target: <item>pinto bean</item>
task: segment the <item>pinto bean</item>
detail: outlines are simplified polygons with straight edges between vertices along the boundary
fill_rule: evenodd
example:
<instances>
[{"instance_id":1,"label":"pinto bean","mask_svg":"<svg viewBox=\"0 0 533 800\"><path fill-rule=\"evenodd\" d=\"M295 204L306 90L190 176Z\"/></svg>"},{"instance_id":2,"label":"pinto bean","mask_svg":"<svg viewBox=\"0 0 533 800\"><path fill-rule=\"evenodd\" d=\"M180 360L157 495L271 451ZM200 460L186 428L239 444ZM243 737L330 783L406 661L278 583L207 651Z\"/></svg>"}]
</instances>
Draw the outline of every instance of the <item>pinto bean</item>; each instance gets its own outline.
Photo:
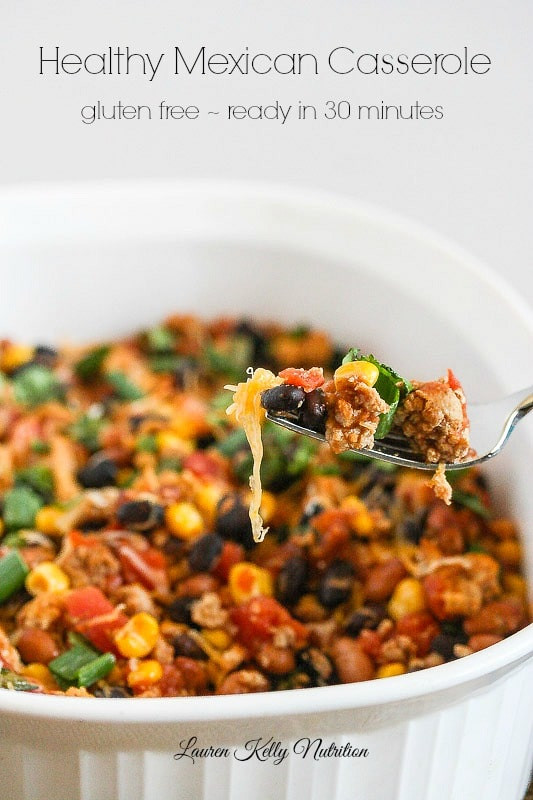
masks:
<instances>
[{"instance_id":1,"label":"pinto bean","mask_svg":"<svg viewBox=\"0 0 533 800\"><path fill-rule=\"evenodd\" d=\"M406 569L400 559L396 558L392 558L371 568L367 576L364 587L364 591L366 599L373 602L382 602L389 598L400 580L407 575Z\"/></svg>"},{"instance_id":2,"label":"pinto bean","mask_svg":"<svg viewBox=\"0 0 533 800\"><path fill-rule=\"evenodd\" d=\"M43 664L47 664L60 653L56 643L51 635L45 631L35 628L28 628L23 630L18 640L17 645L20 655L25 663L30 663L37 662Z\"/></svg>"},{"instance_id":3,"label":"pinto bean","mask_svg":"<svg viewBox=\"0 0 533 800\"><path fill-rule=\"evenodd\" d=\"M334 644L331 650L331 654L340 680L343 683L356 682L373 679L375 672L374 666L369 656L364 652L356 641L349 637L340 637Z\"/></svg>"},{"instance_id":4,"label":"pinto bean","mask_svg":"<svg viewBox=\"0 0 533 800\"><path fill-rule=\"evenodd\" d=\"M213 576L207 573L199 573L189 577L182 582L179 587L178 594L180 596L200 597L204 594L210 592L216 592L219 587L219 581Z\"/></svg>"},{"instance_id":5,"label":"pinto bean","mask_svg":"<svg viewBox=\"0 0 533 800\"><path fill-rule=\"evenodd\" d=\"M269 681L262 673L257 670L249 669L244 669L233 672L226 676L215 692L217 695L224 694L241 694L268 691L270 687Z\"/></svg>"},{"instance_id":6,"label":"pinto bean","mask_svg":"<svg viewBox=\"0 0 533 800\"><path fill-rule=\"evenodd\" d=\"M503 637L498 635L492 634L475 634L469 638L467 645L475 652L484 649L489 646L503 640Z\"/></svg>"},{"instance_id":7,"label":"pinto bean","mask_svg":"<svg viewBox=\"0 0 533 800\"><path fill-rule=\"evenodd\" d=\"M490 602L464 622L464 630L470 636L477 634L492 634L500 636L506 636L518 630L524 624L524 610L521 602L516 597Z\"/></svg>"},{"instance_id":8,"label":"pinto bean","mask_svg":"<svg viewBox=\"0 0 533 800\"><path fill-rule=\"evenodd\" d=\"M266 642L259 647L255 659L262 669L271 674L276 675L284 675L294 670L296 665L293 651L289 648L285 647L277 647L271 643Z\"/></svg>"}]
</instances>

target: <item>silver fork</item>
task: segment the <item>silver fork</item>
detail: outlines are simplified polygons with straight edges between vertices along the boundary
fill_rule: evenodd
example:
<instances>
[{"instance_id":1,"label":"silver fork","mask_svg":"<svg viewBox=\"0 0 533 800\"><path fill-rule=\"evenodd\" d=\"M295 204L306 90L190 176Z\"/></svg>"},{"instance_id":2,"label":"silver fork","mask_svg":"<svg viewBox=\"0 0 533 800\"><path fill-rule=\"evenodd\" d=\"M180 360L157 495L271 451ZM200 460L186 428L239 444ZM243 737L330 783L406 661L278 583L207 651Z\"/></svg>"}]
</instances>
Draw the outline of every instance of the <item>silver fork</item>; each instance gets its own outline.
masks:
<instances>
[{"instance_id":1,"label":"silver fork","mask_svg":"<svg viewBox=\"0 0 533 800\"><path fill-rule=\"evenodd\" d=\"M476 456L460 462L444 465L447 471L462 469L483 463L499 453L508 440L517 423L533 408L533 386L498 400L488 403L468 404L468 415L470 420L471 446L476 452ZM355 451L365 456L401 466L425 470L435 470L436 464L420 461L420 455L413 450L409 441L400 432L392 431L380 440L376 440L372 450L364 449ZM270 421L292 431L325 442L325 435L303 427L285 418L268 411L265 417Z\"/></svg>"}]
</instances>

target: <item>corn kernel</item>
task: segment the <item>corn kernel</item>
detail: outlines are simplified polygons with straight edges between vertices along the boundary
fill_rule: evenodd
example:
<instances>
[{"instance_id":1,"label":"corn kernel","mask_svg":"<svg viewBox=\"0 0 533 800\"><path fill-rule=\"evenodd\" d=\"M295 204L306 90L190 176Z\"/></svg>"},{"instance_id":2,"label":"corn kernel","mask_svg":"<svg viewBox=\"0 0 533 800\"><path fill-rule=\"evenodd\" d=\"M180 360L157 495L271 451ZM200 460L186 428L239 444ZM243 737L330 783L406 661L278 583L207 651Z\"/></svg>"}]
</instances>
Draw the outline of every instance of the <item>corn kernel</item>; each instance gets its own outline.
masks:
<instances>
[{"instance_id":1,"label":"corn kernel","mask_svg":"<svg viewBox=\"0 0 533 800\"><path fill-rule=\"evenodd\" d=\"M268 571L252 563L246 562L239 562L231 567L228 582L229 588L234 601L237 603L243 603L257 596L272 596L273 592L272 578Z\"/></svg>"},{"instance_id":2,"label":"corn kernel","mask_svg":"<svg viewBox=\"0 0 533 800\"><path fill-rule=\"evenodd\" d=\"M39 564L27 575L25 583L27 591L31 594L35 596L43 592L58 592L68 589L70 585L70 580L67 574L59 567L54 563L50 561L44 561Z\"/></svg>"},{"instance_id":3,"label":"corn kernel","mask_svg":"<svg viewBox=\"0 0 533 800\"><path fill-rule=\"evenodd\" d=\"M165 517L166 524L171 533L179 538L187 540L198 537L204 530L204 522L202 517L196 507L192 504L188 502L177 502L166 508Z\"/></svg>"},{"instance_id":4,"label":"corn kernel","mask_svg":"<svg viewBox=\"0 0 533 800\"><path fill-rule=\"evenodd\" d=\"M516 573L508 573L503 576L503 586L506 591L515 596L516 596L525 601L527 598L527 585L525 579L520 575Z\"/></svg>"},{"instance_id":5,"label":"corn kernel","mask_svg":"<svg viewBox=\"0 0 533 800\"><path fill-rule=\"evenodd\" d=\"M201 629L202 637L218 650L225 650L231 643L231 638L225 630L221 629Z\"/></svg>"},{"instance_id":6,"label":"corn kernel","mask_svg":"<svg viewBox=\"0 0 533 800\"><path fill-rule=\"evenodd\" d=\"M181 438L183 440L190 440L195 438L201 431L202 426L197 418L193 415L182 410L172 418L171 427L174 434Z\"/></svg>"},{"instance_id":7,"label":"corn kernel","mask_svg":"<svg viewBox=\"0 0 533 800\"><path fill-rule=\"evenodd\" d=\"M0 366L2 370L9 373L13 371L24 364L28 363L33 358L34 352L34 348L20 344L9 344L3 351L0 358Z\"/></svg>"},{"instance_id":8,"label":"corn kernel","mask_svg":"<svg viewBox=\"0 0 533 800\"><path fill-rule=\"evenodd\" d=\"M223 494L221 488L216 484L205 484L200 486L195 495L195 502L199 509L205 517L207 522L211 523L215 520L217 511L218 504Z\"/></svg>"},{"instance_id":9,"label":"corn kernel","mask_svg":"<svg viewBox=\"0 0 533 800\"><path fill-rule=\"evenodd\" d=\"M388 613L396 622L407 614L423 610L426 606L425 597L422 585L416 578L405 578L398 583L388 604Z\"/></svg>"},{"instance_id":10,"label":"corn kernel","mask_svg":"<svg viewBox=\"0 0 533 800\"><path fill-rule=\"evenodd\" d=\"M58 527L58 522L63 512L59 509L53 506L43 506L37 513L35 521L35 526L37 530L44 534L51 535L56 535L61 533L61 531Z\"/></svg>"},{"instance_id":11,"label":"corn kernel","mask_svg":"<svg viewBox=\"0 0 533 800\"><path fill-rule=\"evenodd\" d=\"M521 563L522 556L520 543L515 539L504 539L496 545L496 554L499 561L507 567L516 567Z\"/></svg>"},{"instance_id":12,"label":"corn kernel","mask_svg":"<svg viewBox=\"0 0 533 800\"><path fill-rule=\"evenodd\" d=\"M0 519L0 536L2 536L4 532L5 528L4 524L2 519Z\"/></svg>"},{"instance_id":13,"label":"corn kernel","mask_svg":"<svg viewBox=\"0 0 533 800\"><path fill-rule=\"evenodd\" d=\"M136 613L115 635L115 643L121 655L127 658L141 658L149 654L157 642L159 635L159 625L156 619L151 615L145 612Z\"/></svg>"},{"instance_id":14,"label":"corn kernel","mask_svg":"<svg viewBox=\"0 0 533 800\"><path fill-rule=\"evenodd\" d=\"M500 539L516 538L517 532L515 524L511 520L503 518L504 519L496 519L488 522L488 526L491 533Z\"/></svg>"},{"instance_id":15,"label":"corn kernel","mask_svg":"<svg viewBox=\"0 0 533 800\"><path fill-rule=\"evenodd\" d=\"M403 674L407 671L405 665L400 662L391 662L391 663L380 666L377 670L376 674L377 678L383 678L395 676Z\"/></svg>"},{"instance_id":16,"label":"corn kernel","mask_svg":"<svg viewBox=\"0 0 533 800\"><path fill-rule=\"evenodd\" d=\"M370 387L374 386L378 379L379 375L379 370L377 366L367 361L361 360L359 361L354 361L344 364L337 368L334 374L334 378L336 389L338 380L345 381L354 378L355 380L363 382Z\"/></svg>"},{"instance_id":17,"label":"corn kernel","mask_svg":"<svg viewBox=\"0 0 533 800\"><path fill-rule=\"evenodd\" d=\"M350 512L350 525L353 531L361 536L367 536L371 534L374 528L374 521L364 502L355 495L349 495L341 502L341 507Z\"/></svg>"},{"instance_id":18,"label":"corn kernel","mask_svg":"<svg viewBox=\"0 0 533 800\"><path fill-rule=\"evenodd\" d=\"M161 664L155 660L146 660L138 664L136 668L129 672L127 679L127 683L132 688L141 689L146 689L158 682L163 677L163 670Z\"/></svg>"},{"instance_id":19,"label":"corn kernel","mask_svg":"<svg viewBox=\"0 0 533 800\"><path fill-rule=\"evenodd\" d=\"M193 452L194 446L192 442L185 439L185 438L174 431L166 429L158 432L156 436L156 443L159 452L168 455L173 455L184 456Z\"/></svg>"},{"instance_id":20,"label":"corn kernel","mask_svg":"<svg viewBox=\"0 0 533 800\"><path fill-rule=\"evenodd\" d=\"M47 666L40 663L35 662L24 666L21 671L21 674L27 678L39 681L45 688L55 690L59 688L51 672Z\"/></svg>"}]
</instances>

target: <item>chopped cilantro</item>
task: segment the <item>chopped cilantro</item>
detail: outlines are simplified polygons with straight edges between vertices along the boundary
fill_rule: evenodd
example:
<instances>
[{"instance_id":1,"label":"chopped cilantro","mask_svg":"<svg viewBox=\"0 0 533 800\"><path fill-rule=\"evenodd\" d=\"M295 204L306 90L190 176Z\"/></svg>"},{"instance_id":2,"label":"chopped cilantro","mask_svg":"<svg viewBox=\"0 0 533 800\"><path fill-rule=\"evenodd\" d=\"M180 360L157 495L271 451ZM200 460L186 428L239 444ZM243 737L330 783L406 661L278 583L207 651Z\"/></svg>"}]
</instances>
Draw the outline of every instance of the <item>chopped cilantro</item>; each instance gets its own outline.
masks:
<instances>
[{"instance_id":1,"label":"chopped cilantro","mask_svg":"<svg viewBox=\"0 0 533 800\"><path fill-rule=\"evenodd\" d=\"M19 403L30 407L39 405L55 399L60 399L63 393L61 385L54 373L49 368L36 364L32 364L16 375L13 379L13 385L15 400Z\"/></svg>"},{"instance_id":2,"label":"chopped cilantro","mask_svg":"<svg viewBox=\"0 0 533 800\"><path fill-rule=\"evenodd\" d=\"M106 378L113 388L114 392L118 399L127 402L135 401L145 396L141 389L134 384L123 372L117 371L112 371L106 374Z\"/></svg>"},{"instance_id":3,"label":"chopped cilantro","mask_svg":"<svg viewBox=\"0 0 533 800\"><path fill-rule=\"evenodd\" d=\"M38 493L45 502L51 502L53 498L54 486L53 474L50 468L43 466L32 466L17 471L15 477L15 486L26 486Z\"/></svg>"},{"instance_id":4,"label":"chopped cilantro","mask_svg":"<svg viewBox=\"0 0 533 800\"><path fill-rule=\"evenodd\" d=\"M139 437L135 443L135 447L136 451L141 452L146 452L153 453L157 452L158 447L157 443L157 439L155 435L151 434L147 434Z\"/></svg>"},{"instance_id":5,"label":"chopped cilantro","mask_svg":"<svg viewBox=\"0 0 533 800\"><path fill-rule=\"evenodd\" d=\"M101 418L87 414L85 414L80 417L70 426L69 431L70 435L79 443L85 447L91 452L95 452L100 449L100 434L105 424L105 420Z\"/></svg>"},{"instance_id":6,"label":"chopped cilantro","mask_svg":"<svg viewBox=\"0 0 533 800\"><path fill-rule=\"evenodd\" d=\"M91 350L80 359L74 366L75 372L79 379L86 382L93 380L100 375L101 370L104 361L110 350L110 346L105 344L97 347Z\"/></svg>"},{"instance_id":7,"label":"chopped cilantro","mask_svg":"<svg viewBox=\"0 0 533 800\"><path fill-rule=\"evenodd\" d=\"M168 353L172 351L175 345L175 335L169 330L161 326L157 326L147 331L146 336L147 345L150 352L155 353Z\"/></svg>"},{"instance_id":8,"label":"chopped cilantro","mask_svg":"<svg viewBox=\"0 0 533 800\"><path fill-rule=\"evenodd\" d=\"M492 517L492 512L481 500L477 495L471 494L458 489L453 489L452 498L454 502L467 508L479 516L488 519Z\"/></svg>"}]
</instances>

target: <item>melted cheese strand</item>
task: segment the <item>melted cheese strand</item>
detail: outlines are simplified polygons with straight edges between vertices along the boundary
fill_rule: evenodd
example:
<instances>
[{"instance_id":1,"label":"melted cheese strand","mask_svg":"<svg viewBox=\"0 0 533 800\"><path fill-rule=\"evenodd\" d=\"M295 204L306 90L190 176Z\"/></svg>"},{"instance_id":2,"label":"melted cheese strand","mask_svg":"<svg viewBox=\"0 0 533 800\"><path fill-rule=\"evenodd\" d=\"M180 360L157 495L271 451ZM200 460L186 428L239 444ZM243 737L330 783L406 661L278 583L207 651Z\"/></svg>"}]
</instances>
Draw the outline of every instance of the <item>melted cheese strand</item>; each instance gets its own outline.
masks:
<instances>
[{"instance_id":1,"label":"melted cheese strand","mask_svg":"<svg viewBox=\"0 0 533 800\"><path fill-rule=\"evenodd\" d=\"M261 406L261 392L283 383L283 379L277 377L270 371L259 367L248 380L235 386L228 386L224 388L234 391L233 402L226 410L227 415L234 415L236 421L242 425L251 449L253 460L253 471L250 477L249 482L252 495L249 510L254 542L261 542L269 528L263 528L263 522L260 512L262 493L260 470L263 454L263 447L261 435L261 426L265 413Z\"/></svg>"}]
</instances>

